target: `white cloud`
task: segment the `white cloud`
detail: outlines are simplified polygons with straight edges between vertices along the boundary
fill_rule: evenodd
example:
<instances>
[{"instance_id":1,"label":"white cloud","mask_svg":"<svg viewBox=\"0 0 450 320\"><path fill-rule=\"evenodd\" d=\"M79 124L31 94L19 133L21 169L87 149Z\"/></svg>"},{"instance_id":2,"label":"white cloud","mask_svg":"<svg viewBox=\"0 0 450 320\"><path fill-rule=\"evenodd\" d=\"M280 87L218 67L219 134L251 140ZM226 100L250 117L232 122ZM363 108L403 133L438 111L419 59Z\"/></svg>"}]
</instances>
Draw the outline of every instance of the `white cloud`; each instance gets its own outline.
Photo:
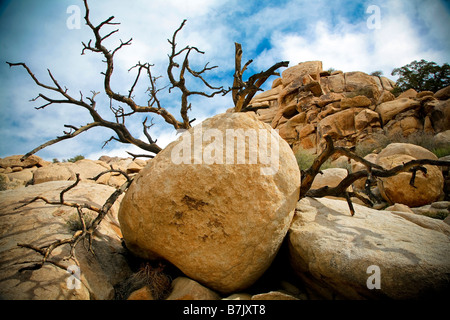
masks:
<instances>
[{"instance_id":1,"label":"white cloud","mask_svg":"<svg viewBox=\"0 0 450 320\"><path fill-rule=\"evenodd\" d=\"M363 71L368 73L379 70L383 71L384 75L389 77L393 69L422 58L431 61L441 61L446 54L441 51L424 45L424 36L419 31L411 16L406 14L403 6L393 6L382 11L381 29L368 29L365 21L355 24L350 24L346 21L342 21L333 26L326 17L317 21L308 33L291 32L287 33L273 32L271 40L272 48L259 56L256 62L259 65L270 65L281 60L289 60L291 66L303 61L322 60L325 69L332 68L347 71ZM432 13L424 14L430 20Z\"/></svg>"}]
</instances>

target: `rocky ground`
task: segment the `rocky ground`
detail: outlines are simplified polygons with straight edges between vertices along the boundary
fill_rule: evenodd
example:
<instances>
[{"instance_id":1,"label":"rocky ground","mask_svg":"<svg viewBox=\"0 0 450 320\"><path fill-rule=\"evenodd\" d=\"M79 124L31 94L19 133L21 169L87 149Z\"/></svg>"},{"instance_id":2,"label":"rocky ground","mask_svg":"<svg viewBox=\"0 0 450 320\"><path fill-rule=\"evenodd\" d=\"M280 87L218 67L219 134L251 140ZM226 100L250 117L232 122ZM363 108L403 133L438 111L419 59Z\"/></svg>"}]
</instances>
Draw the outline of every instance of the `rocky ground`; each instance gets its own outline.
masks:
<instances>
[{"instance_id":1,"label":"rocky ground","mask_svg":"<svg viewBox=\"0 0 450 320\"><path fill-rule=\"evenodd\" d=\"M164 299L328 299L376 299L383 298L404 299L439 296L445 294L450 264L450 227L448 223L449 202L437 201L427 205L413 208L397 203L382 210L371 209L361 205L355 205L356 213L354 217L349 216L347 202L337 199L317 199L305 198L296 205L293 218L282 222L287 233L271 264L263 263L264 267L253 284L223 293L217 285L214 290L194 274L192 278L172 265L164 271L173 279ZM108 168L105 161L82 160L72 164L49 164L39 160L41 167L21 171L34 170L35 175L47 167L46 172L53 172L37 184L2 174L9 179L5 191L0 192L0 261L0 295L5 299L153 299L156 294L145 282L130 282L144 261L131 255L125 247L118 218L119 202L115 205L97 232L93 245L94 254L87 252L82 243L77 246L76 255L81 271L81 288L75 289L66 287L70 273L49 263L39 270L22 270L37 260L41 256L28 249L17 247L18 243L44 244L70 236L76 230L77 218L75 209L59 206L51 206L38 201L16 210L19 205L39 195L58 200L60 192L73 183L70 175L61 177L57 170L47 170L52 167L65 168L64 172L79 172L85 179L65 196L69 200L101 206L115 188L102 182L95 183L85 178ZM332 185L341 180L344 168L326 169L314 187ZM370 275L367 271L371 265L379 266L381 273L381 290L369 290L366 283ZM123 164L122 169L133 167L132 173L137 171L136 163L128 159L108 159L109 163ZM229 240L227 246L237 250L251 240L262 232L248 233L235 247ZM68 248L55 252L55 260L68 256ZM214 255L224 255L215 250L200 253L212 259ZM208 229L212 235L217 229L205 223L205 233ZM200 244L192 244L192 254L200 251ZM168 247L161 244L161 255L167 254ZM265 222L259 227L252 223L251 228L261 231ZM251 254L252 260L245 263L260 265ZM239 277L231 276L229 281L239 283ZM228 263L233 264L233 257L224 257ZM243 256L235 264L243 266ZM192 220L193 224L203 225L201 221ZM199 265L190 266L198 272ZM216 234L215 240L220 242L220 235ZM263 241L272 243L273 239L269 238ZM164 230L164 235L171 234L169 230ZM238 274L246 274L245 268ZM233 229L224 229L231 234ZM67 266L74 262L66 261Z\"/></svg>"},{"instance_id":2,"label":"rocky ground","mask_svg":"<svg viewBox=\"0 0 450 320\"><path fill-rule=\"evenodd\" d=\"M265 300L350 299L432 299L449 297L450 271L450 229L448 191L448 169L426 165L427 173L418 172L414 187L409 184L411 173L380 179L370 189L383 200L373 209L355 200L355 215L351 217L346 200L336 198L299 198L300 172L293 150L309 150L321 147L320 135L331 134L340 145L354 146L355 142L372 139L371 133L381 130L433 130L433 134L448 142L449 123L448 90L437 93L413 93L396 99L388 94L393 83L382 77L373 77L360 73L325 73L317 61L287 69L281 78L274 81L273 89L256 96L252 104L268 107L255 113L224 113L205 121L204 126L224 132L228 129L253 128L270 132L275 128L280 132L280 169L272 175L261 175L262 164L246 165L174 165L170 161L171 152L180 139L149 161L103 157L98 160L80 160L74 163L49 163L34 155L22 162L19 155L0 159L0 295L3 299L47 299L214 300L218 299ZM63 260L70 254L68 245L60 247L53 252L50 262L39 269L32 268L42 255L17 244L31 244L37 247L71 236L81 228L76 209L37 201L24 205L37 196L58 200L62 190L73 184L78 173L82 181L64 195L65 200L100 207L112 193L126 181L125 177L110 172L96 181L90 179L113 166L136 178L128 192L115 203L96 231L90 252L86 243L80 242L75 249L75 259ZM368 155L366 159L387 168L414 159L437 159L436 155L422 147L405 143L393 143ZM345 169L339 166L324 170L315 180L313 188L337 185L347 174L347 170L356 171L361 164L352 162ZM364 188L364 181L357 181L351 188L355 190ZM96 213L87 211L86 221L92 221Z\"/></svg>"}]
</instances>

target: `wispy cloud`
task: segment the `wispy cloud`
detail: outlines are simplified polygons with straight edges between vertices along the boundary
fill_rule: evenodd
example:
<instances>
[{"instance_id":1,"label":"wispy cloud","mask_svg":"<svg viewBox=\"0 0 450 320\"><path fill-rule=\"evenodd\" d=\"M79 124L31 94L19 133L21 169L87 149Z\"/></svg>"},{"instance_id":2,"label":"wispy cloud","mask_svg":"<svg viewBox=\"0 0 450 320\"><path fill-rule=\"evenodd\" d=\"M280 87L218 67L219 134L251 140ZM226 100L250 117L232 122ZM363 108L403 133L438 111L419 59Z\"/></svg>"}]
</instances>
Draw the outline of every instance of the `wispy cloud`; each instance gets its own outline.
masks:
<instances>
[{"instance_id":1,"label":"wispy cloud","mask_svg":"<svg viewBox=\"0 0 450 320\"><path fill-rule=\"evenodd\" d=\"M281 59L286 59L294 63L311 60L322 60L325 68L333 68L348 71L354 71L358 70L368 72L379 70L383 71L385 75L390 77L390 72L396 67L404 65L416 59L425 59L442 63L449 61L448 38L443 29L449 30L450 26L448 13L438 1L429 1L425 4L426 10L414 6L414 2L388 1L379 6L381 21L379 29L368 29L366 20L371 16L364 10L368 7L362 6L359 16L365 18L351 24L347 18L334 23L330 12L320 17L313 23L306 26L306 32L292 30L288 32L276 31L272 33L271 42L271 49L262 52L257 61L258 65L267 65ZM430 36L437 45L429 44Z\"/></svg>"}]
</instances>

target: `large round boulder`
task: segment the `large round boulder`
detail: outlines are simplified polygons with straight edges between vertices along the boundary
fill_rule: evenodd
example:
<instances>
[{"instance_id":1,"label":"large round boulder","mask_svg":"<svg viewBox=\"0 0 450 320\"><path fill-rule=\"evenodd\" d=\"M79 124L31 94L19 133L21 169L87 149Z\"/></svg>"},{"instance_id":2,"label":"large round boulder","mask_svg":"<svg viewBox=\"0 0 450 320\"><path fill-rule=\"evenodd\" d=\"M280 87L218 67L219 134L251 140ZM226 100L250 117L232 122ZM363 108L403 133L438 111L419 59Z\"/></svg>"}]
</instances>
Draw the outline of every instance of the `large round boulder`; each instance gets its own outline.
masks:
<instances>
[{"instance_id":1,"label":"large round boulder","mask_svg":"<svg viewBox=\"0 0 450 320\"><path fill-rule=\"evenodd\" d=\"M403 172L391 177L378 179L378 184L382 197L391 204L398 203L404 204L410 207L417 207L429 204L438 200L443 192L444 180L442 172L439 167L430 165L425 165L427 172L417 171L414 186L409 185L413 173L407 172ZM437 160L437 158L433 153L422 147L415 145L404 143L394 143L387 146L378 156L376 162L383 167L388 170L413 160L420 159L426 159Z\"/></svg>"},{"instance_id":2,"label":"large round boulder","mask_svg":"<svg viewBox=\"0 0 450 320\"><path fill-rule=\"evenodd\" d=\"M243 289L254 283L270 265L280 247L290 225L299 195L300 174L294 154L287 143L268 125L257 120L255 114L243 113L227 113L212 117L186 132L157 155L137 176L125 196L121 205L119 216L122 231L127 248L140 257L151 259L164 259L170 261L188 276L217 291L227 293Z\"/></svg>"},{"instance_id":3,"label":"large round boulder","mask_svg":"<svg viewBox=\"0 0 450 320\"><path fill-rule=\"evenodd\" d=\"M407 155L412 157L416 159L425 159L438 160L437 156L433 153L423 147L416 145L408 143L391 143L382 150L378 155L377 159L381 159L389 156L396 155Z\"/></svg>"}]
</instances>

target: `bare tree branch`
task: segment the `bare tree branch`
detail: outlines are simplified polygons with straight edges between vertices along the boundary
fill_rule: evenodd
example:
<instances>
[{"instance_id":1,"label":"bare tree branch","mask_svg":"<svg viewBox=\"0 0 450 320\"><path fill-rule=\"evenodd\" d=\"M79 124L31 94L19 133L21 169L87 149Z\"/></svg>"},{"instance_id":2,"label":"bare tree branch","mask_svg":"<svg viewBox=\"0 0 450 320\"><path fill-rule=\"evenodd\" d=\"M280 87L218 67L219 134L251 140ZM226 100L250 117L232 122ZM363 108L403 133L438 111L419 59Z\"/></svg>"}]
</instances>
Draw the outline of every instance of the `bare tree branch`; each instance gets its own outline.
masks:
<instances>
[{"instance_id":1,"label":"bare tree branch","mask_svg":"<svg viewBox=\"0 0 450 320\"><path fill-rule=\"evenodd\" d=\"M47 245L39 247L31 244L21 243L16 244L20 247L30 249L40 254L43 258L39 261L35 262L30 266L22 268L21 270L35 270L40 268L46 263L51 263L63 269L67 269L61 262L57 261L49 260L53 251L57 248L66 245L70 245L70 254L62 260L74 259L76 262L75 249L78 243L83 240L88 242L88 251L92 252L92 244L94 233L111 208L118 199L129 187L133 181L126 173L120 170L112 169L101 173L91 180L98 180L104 174L111 172L115 172L124 175L127 180L121 187L117 189L110 195L101 208L86 204L82 204L75 202L69 202L64 199L64 195L79 184L80 180L80 175L76 174L76 181L72 184L60 192L59 200L50 200L45 197L40 196L36 197L20 206L14 209L16 210L28 205L39 200L43 201L47 204L71 207L77 210L81 228L74 233L71 237L57 240ZM90 224L86 223L84 208L97 213L97 215Z\"/></svg>"},{"instance_id":2,"label":"bare tree branch","mask_svg":"<svg viewBox=\"0 0 450 320\"><path fill-rule=\"evenodd\" d=\"M49 141L48 141L29 152L24 155L21 159L24 160L33 154L49 146L57 143L64 140L72 138L78 135L83 132L87 131L92 128L98 126L100 126L100 123L98 123L94 122L77 129L74 131L58 137ZM63 126L67 127L71 127L73 126L65 125Z\"/></svg>"},{"instance_id":3,"label":"bare tree branch","mask_svg":"<svg viewBox=\"0 0 450 320\"><path fill-rule=\"evenodd\" d=\"M217 67L208 67L208 63L201 71L195 71L190 68L189 63L189 54L194 51L200 54L204 54L204 52L195 47L187 46L177 52L176 36L184 26L186 22L184 19L179 28L175 31L171 40L167 39L172 48L171 54L169 56L169 64L167 70L168 77L172 85L168 92L172 89L177 88L182 92L180 114L184 122L176 124L179 125L174 129L188 129L191 127L189 118L187 114L191 106L188 102L188 97L192 95L198 95L210 98L218 94L226 95L229 91L219 87L215 87L211 85L200 75ZM190 91L186 86L186 79L185 77L186 71L194 77L199 79L209 88L216 91L208 94L208 93L196 91ZM176 79L174 73L174 68L180 68L180 66L174 59L179 56L185 51L185 55L179 73L179 80Z\"/></svg>"},{"instance_id":4,"label":"bare tree branch","mask_svg":"<svg viewBox=\"0 0 450 320\"><path fill-rule=\"evenodd\" d=\"M104 45L104 41L117 34L120 29L104 32L104 28L118 25L113 15L96 25L91 22L90 11L87 0L83 0L85 11L84 20L94 37L87 42L82 42L82 56L88 52L99 53L103 56L106 67L104 73L103 89L110 100L110 109L116 121L108 121L97 111L95 97L99 92L92 91L92 96L85 101L81 92L79 99L72 97L69 93L67 88L61 85L48 69L48 74L51 80L51 85L42 83L32 72L30 68L23 62L17 63L6 62L11 67L23 67L38 87L60 95L56 98L41 93L31 101L41 99L45 102L35 109L43 109L53 105L63 105L67 104L82 107L88 111L92 119L90 123L49 141L27 153L24 158L28 157L46 147L67 139L74 138L79 134L95 127L104 127L114 131L116 136L105 142L104 146L112 140L127 144L132 144L155 155L162 150L156 143L157 139L152 139L148 130L151 126L147 126L144 121L144 132L147 142L134 137L125 124L127 118L135 114L144 113L152 113L160 116L175 129L189 129L192 122L188 115L191 105L188 100L191 95L198 95L211 98L217 94L226 94L229 90L211 85L204 77L205 72L213 70L216 66L210 67L208 63L199 71L192 69L189 63L189 56L191 52L203 54L198 48L189 46L177 51L176 37L187 21L185 19L174 33L171 40L168 40L172 47L169 56L169 65L167 69L168 76L171 86L170 90L177 87L181 92L180 121L165 108L157 96L159 92L168 87L158 88L156 84L157 77L153 76L151 71L152 63L138 63L128 71L137 70L137 74L126 95L121 94L112 88L111 81L114 70L114 56L121 49L132 44L132 39L121 41L113 50L109 49ZM147 74L149 83L148 93L149 98L145 105L141 105L136 102L133 95L144 70ZM188 74L200 80L212 92L190 91L187 87L185 78ZM175 79L174 68L179 69L179 79ZM177 58L182 58L182 64L175 62Z\"/></svg>"},{"instance_id":5,"label":"bare tree branch","mask_svg":"<svg viewBox=\"0 0 450 320\"><path fill-rule=\"evenodd\" d=\"M137 158L154 158L154 156L153 155L143 154L134 154L128 151L127 152L131 157L132 155L132 159L135 160Z\"/></svg>"},{"instance_id":6,"label":"bare tree branch","mask_svg":"<svg viewBox=\"0 0 450 320\"><path fill-rule=\"evenodd\" d=\"M112 165L111 168L112 169L105 171L104 171L100 173L96 176L92 178L88 178L91 180L96 181L102 176L105 174L110 173L117 173L122 175L126 178L128 183L131 184L132 180L132 178L130 178L130 176L123 171L119 169L113 169Z\"/></svg>"},{"instance_id":7,"label":"bare tree branch","mask_svg":"<svg viewBox=\"0 0 450 320\"><path fill-rule=\"evenodd\" d=\"M267 70L253 75L245 82L243 80L243 74L254 60L249 60L241 70L242 53L243 53L241 44L235 42L235 71L232 92L233 101L235 105L235 112L241 112L254 111L256 108L247 108L251 100L258 91L262 91L260 88L270 76L279 75L276 70L282 67L286 67L289 65L289 61L278 62Z\"/></svg>"},{"instance_id":8,"label":"bare tree branch","mask_svg":"<svg viewBox=\"0 0 450 320\"><path fill-rule=\"evenodd\" d=\"M326 146L322 152L315 160L312 166L307 170L302 173L302 178L300 190L300 199L306 196L316 198L328 196L341 197L345 197L349 205L350 211L353 216L354 210L350 197L356 197L368 204L371 204L371 200L375 200L370 191L370 182L377 178L382 178L391 177L403 172L411 172L412 176L409 184L414 187L415 176L417 171L421 171L426 173L426 169L423 165L445 166L450 167L450 161L443 161L427 159L412 160L406 163L397 166L388 170L380 166L358 156L346 148L338 147L334 146L332 138L328 135L325 136ZM312 184L317 174L320 174L320 168L325 161L335 154L340 154L352 159L363 164L366 169L350 173L335 187L331 188L327 186L317 189L311 190ZM355 192L351 193L346 190L356 181L363 178L367 178L366 183L365 194L370 198L368 199Z\"/></svg>"},{"instance_id":9,"label":"bare tree branch","mask_svg":"<svg viewBox=\"0 0 450 320\"><path fill-rule=\"evenodd\" d=\"M146 117L142 124L143 124L143 132L144 134L147 138L149 142L149 143L153 144L157 142L157 140L153 140L148 131L148 129L152 127L154 124L152 120L150 125L146 125L147 119L147 117Z\"/></svg>"}]
</instances>

